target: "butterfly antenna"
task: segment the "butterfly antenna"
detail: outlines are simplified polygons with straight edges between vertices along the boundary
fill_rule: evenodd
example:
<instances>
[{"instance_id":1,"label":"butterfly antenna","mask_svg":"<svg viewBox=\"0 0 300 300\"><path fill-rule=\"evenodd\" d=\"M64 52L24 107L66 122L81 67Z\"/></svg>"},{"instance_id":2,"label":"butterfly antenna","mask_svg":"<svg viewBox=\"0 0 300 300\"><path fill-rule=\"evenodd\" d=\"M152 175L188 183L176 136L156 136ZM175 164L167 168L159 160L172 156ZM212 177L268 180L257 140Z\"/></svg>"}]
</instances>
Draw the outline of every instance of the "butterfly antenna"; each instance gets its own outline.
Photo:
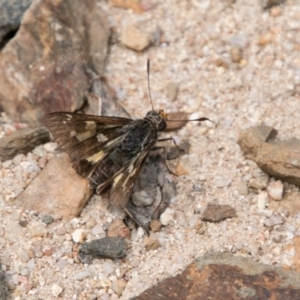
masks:
<instances>
[{"instance_id":1,"label":"butterfly antenna","mask_svg":"<svg viewBox=\"0 0 300 300\"><path fill-rule=\"evenodd\" d=\"M152 99L151 95L150 82L150 60L148 57L147 62L147 73L148 87L148 91L150 100L152 107L153 112L154 110L154 108Z\"/></svg>"}]
</instances>

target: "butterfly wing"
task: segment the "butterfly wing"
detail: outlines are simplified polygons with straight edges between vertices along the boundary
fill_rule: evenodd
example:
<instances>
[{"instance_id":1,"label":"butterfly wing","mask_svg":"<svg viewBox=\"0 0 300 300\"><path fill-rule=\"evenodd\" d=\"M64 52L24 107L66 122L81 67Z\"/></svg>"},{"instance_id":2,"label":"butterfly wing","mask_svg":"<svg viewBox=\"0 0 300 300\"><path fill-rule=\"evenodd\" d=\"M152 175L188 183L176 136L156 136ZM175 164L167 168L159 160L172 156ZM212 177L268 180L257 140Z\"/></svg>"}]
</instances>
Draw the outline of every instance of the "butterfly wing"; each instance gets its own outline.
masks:
<instances>
[{"instance_id":1,"label":"butterfly wing","mask_svg":"<svg viewBox=\"0 0 300 300\"><path fill-rule=\"evenodd\" d=\"M123 136L127 129L126 125L130 125L133 121L132 119L115 117L110 117L87 115L65 112L56 112L48 115L47 120L48 127L55 140L62 149L68 153L72 164L74 168L81 176L88 177L93 171L96 165L100 163L109 153L114 148L120 144Z\"/></svg>"},{"instance_id":2,"label":"butterfly wing","mask_svg":"<svg viewBox=\"0 0 300 300\"><path fill-rule=\"evenodd\" d=\"M141 165L148 155L152 147L152 144L149 145L141 151L135 156L127 167L121 170L112 178L111 185L110 198L111 202L115 205L125 206L129 199L132 194L133 188L137 177L141 169Z\"/></svg>"}]
</instances>

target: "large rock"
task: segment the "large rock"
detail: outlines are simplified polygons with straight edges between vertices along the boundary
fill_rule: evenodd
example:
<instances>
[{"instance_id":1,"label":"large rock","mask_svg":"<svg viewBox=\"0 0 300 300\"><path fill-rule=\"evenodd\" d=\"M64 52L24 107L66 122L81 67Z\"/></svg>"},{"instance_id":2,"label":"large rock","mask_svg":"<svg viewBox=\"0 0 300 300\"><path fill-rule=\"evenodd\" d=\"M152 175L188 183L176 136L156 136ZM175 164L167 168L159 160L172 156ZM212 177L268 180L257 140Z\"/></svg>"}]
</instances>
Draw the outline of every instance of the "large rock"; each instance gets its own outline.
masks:
<instances>
[{"instance_id":1,"label":"large rock","mask_svg":"<svg viewBox=\"0 0 300 300\"><path fill-rule=\"evenodd\" d=\"M58 156L53 158L41 172L24 191L15 199L14 204L25 210L32 210L37 211L43 214L58 215L65 217L73 217L78 215L92 194L88 181L77 174L71 166L67 154L63 153Z\"/></svg>"},{"instance_id":2,"label":"large rock","mask_svg":"<svg viewBox=\"0 0 300 300\"><path fill-rule=\"evenodd\" d=\"M90 70L101 75L107 52L109 33L107 22L101 11L97 6L97 0L45 0L34 2L24 14L20 28L15 36L2 51L0 58L0 106L16 121L21 121L33 123L39 122L43 123L45 115L53 111L74 111L82 106L87 92L90 86Z\"/></svg>"},{"instance_id":3,"label":"large rock","mask_svg":"<svg viewBox=\"0 0 300 300\"><path fill-rule=\"evenodd\" d=\"M300 140L295 138L287 140L275 140L277 131L267 126L262 125L260 126L251 127L241 132L238 142L246 158L250 159L256 162L259 167L266 173L284 181L300 186Z\"/></svg>"},{"instance_id":4,"label":"large rock","mask_svg":"<svg viewBox=\"0 0 300 300\"><path fill-rule=\"evenodd\" d=\"M258 263L250 259L232 255L229 253L209 253L202 257L198 258L195 262L191 264L180 274L174 277L167 278L156 285L148 289L138 296L133 298L135 300L161 300L165 299L180 300L184 299L195 300L209 299L212 300L226 299L235 300L256 299L263 300L273 299L280 300L291 300L300 299L300 273L295 271L290 271L279 268Z\"/></svg>"}]
</instances>

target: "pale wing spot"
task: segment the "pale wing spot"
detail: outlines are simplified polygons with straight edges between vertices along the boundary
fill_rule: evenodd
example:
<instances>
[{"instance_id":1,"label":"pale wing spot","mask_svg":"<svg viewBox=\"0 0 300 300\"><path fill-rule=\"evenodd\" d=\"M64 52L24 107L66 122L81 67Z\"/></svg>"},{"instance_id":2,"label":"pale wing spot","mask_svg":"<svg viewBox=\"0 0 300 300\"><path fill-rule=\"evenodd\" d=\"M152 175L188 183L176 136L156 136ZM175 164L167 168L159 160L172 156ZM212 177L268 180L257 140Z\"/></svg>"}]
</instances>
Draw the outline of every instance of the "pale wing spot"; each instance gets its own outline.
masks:
<instances>
[{"instance_id":1,"label":"pale wing spot","mask_svg":"<svg viewBox=\"0 0 300 300\"><path fill-rule=\"evenodd\" d=\"M93 121L87 121L85 122L86 124L85 129L90 130L91 129L95 129L96 127L96 123Z\"/></svg>"},{"instance_id":2,"label":"pale wing spot","mask_svg":"<svg viewBox=\"0 0 300 300\"><path fill-rule=\"evenodd\" d=\"M77 136L76 135L76 131L71 131L70 133L71 137Z\"/></svg>"},{"instance_id":3,"label":"pale wing spot","mask_svg":"<svg viewBox=\"0 0 300 300\"><path fill-rule=\"evenodd\" d=\"M68 114L66 114L67 120L68 121L70 121L72 119L72 115Z\"/></svg>"},{"instance_id":4,"label":"pale wing spot","mask_svg":"<svg viewBox=\"0 0 300 300\"><path fill-rule=\"evenodd\" d=\"M129 179L129 178L134 176L137 170L136 168L132 171L129 170L133 168L133 165L131 165L129 169L128 169L130 173L129 176L128 175L125 181L124 181L122 185L123 189L123 191L126 189L127 183Z\"/></svg>"},{"instance_id":5,"label":"pale wing spot","mask_svg":"<svg viewBox=\"0 0 300 300\"><path fill-rule=\"evenodd\" d=\"M122 173L120 173L120 174L116 176L113 182L113 186L114 186L120 181L124 174Z\"/></svg>"},{"instance_id":6,"label":"pale wing spot","mask_svg":"<svg viewBox=\"0 0 300 300\"><path fill-rule=\"evenodd\" d=\"M91 156L86 159L88 161L92 163L94 163L100 160L104 157L105 153L104 151L100 151Z\"/></svg>"},{"instance_id":7,"label":"pale wing spot","mask_svg":"<svg viewBox=\"0 0 300 300\"><path fill-rule=\"evenodd\" d=\"M76 134L76 136L77 140L81 142L95 135L95 130L90 130L80 133Z\"/></svg>"},{"instance_id":8,"label":"pale wing spot","mask_svg":"<svg viewBox=\"0 0 300 300\"><path fill-rule=\"evenodd\" d=\"M106 136L100 133L96 136L99 143L100 141L102 143L107 141L108 139Z\"/></svg>"},{"instance_id":9,"label":"pale wing spot","mask_svg":"<svg viewBox=\"0 0 300 300\"><path fill-rule=\"evenodd\" d=\"M61 122L65 125L67 122L68 121L65 121Z\"/></svg>"}]
</instances>

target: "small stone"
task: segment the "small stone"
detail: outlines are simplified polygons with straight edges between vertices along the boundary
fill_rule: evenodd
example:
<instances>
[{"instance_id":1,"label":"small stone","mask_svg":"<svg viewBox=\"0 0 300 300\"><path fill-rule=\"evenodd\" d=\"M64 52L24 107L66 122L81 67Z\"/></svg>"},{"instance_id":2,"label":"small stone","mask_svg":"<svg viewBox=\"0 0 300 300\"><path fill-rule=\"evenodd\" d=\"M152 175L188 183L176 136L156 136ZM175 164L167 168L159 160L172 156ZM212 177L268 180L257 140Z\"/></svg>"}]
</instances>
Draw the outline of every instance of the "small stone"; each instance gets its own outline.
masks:
<instances>
[{"instance_id":1,"label":"small stone","mask_svg":"<svg viewBox=\"0 0 300 300\"><path fill-rule=\"evenodd\" d=\"M167 88L167 98L172 101L174 101L176 99L178 92L179 88L179 84L175 82L169 82L167 85L166 90Z\"/></svg>"},{"instance_id":2,"label":"small stone","mask_svg":"<svg viewBox=\"0 0 300 300\"><path fill-rule=\"evenodd\" d=\"M111 237L115 236L113 237L120 236L129 239L131 234L130 230L121 219L117 218L115 218L108 228L107 236Z\"/></svg>"},{"instance_id":3,"label":"small stone","mask_svg":"<svg viewBox=\"0 0 300 300\"><path fill-rule=\"evenodd\" d=\"M20 249L22 248L18 249L18 256L20 260L24 263L27 263L25 262L29 261L30 258L27 251L24 249Z\"/></svg>"},{"instance_id":4,"label":"small stone","mask_svg":"<svg viewBox=\"0 0 300 300\"><path fill-rule=\"evenodd\" d=\"M283 191L284 187L283 183L279 180L272 182L269 183L267 189L269 196L275 200L282 200L283 196Z\"/></svg>"},{"instance_id":5,"label":"small stone","mask_svg":"<svg viewBox=\"0 0 300 300\"><path fill-rule=\"evenodd\" d=\"M203 192L203 190L204 190L202 185L198 183L197 183L193 185L193 189L198 192Z\"/></svg>"},{"instance_id":6,"label":"small stone","mask_svg":"<svg viewBox=\"0 0 300 300\"><path fill-rule=\"evenodd\" d=\"M240 195L245 195L245 196L249 194L249 192L247 184L245 182L241 181L238 185L237 187L237 191L238 191Z\"/></svg>"},{"instance_id":7,"label":"small stone","mask_svg":"<svg viewBox=\"0 0 300 300\"><path fill-rule=\"evenodd\" d=\"M174 218L174 210L170 208L166 208L166 210L161 214L160 219L161 224L165 226L169 225L173 220Z\"/></svg>"},{"instance_id":8,"label":"small stone","mask_svg":"<svg viewBox=\"0 0 300 300\"><path fill-rule=\"evenodd\" d=\"M58 146L56 142L49 142L45 144L44 143L44 147L47 152L54 153Z\"/></svg>"},{"instance_id":9,"label":"small stone","mask_svg":"<svg viewBox=\"0 0 300 300\"><path fill-rule=\"evenodd\" d=\"M44 215L42 218L42 222L43 222L48 225L54 222L54 218L52 216L48 215Z\"/></svg>"},{"instance_id":10,"label":"small stone","mask_svg":"<svg viewBox=\"0 0 300 300\"><path fill-rule=\"evenodd\" d=\"M127 284L127 281L121 278L122 279L118 279L113 282L111 288L118 296L121 296L123 291Z\"/></svg>"},{"instance_id":11,"label":"small stone","mask_svg":"<svg viewBox=\"0 0 300 300\"><path fill-rule=\"evenodd\" d=\"M37 224L33 224L30 229L31 231L32 236L35 237L44 237L47 233L47 229L46 231L45 224L43 223L35 223Z\"/></svg>"},{"instance_id":12,"label":"small stone","mask_svg":"<svg viewBox=\"0 0 300 300\"><path fill-rule=\"evenodd\" d=\"M222 205L212 204L208 204L206 209L202 215L202 220L206 221L215 222L219 222L227 218L229 218L236 217L236 213L235 209L228 205Z\"/></svg>"},{"instance_id":13,"label":"small stone","mask_svg":"<svg viewBox=\"0 0 300 300\"><path fill-rule=\"evenodd\" d=\"M153 203L154 199L147 194L146 191L142 190L134 193L133 193L132 197L132 201L134 204L135 205L139 207L142 207L151 205Z\"/></svg>"},{"instance_id":14,"label":"small stone","mask_svg":"<svg viewBox=\"0 0 300 300\"><path fill-rule=\"evenodd\" d=\"M24 154L18 154L13 158L12 162L13 160L14 165L18 166L23 160L24 162L25 156Z\"/></svg>"},{"instance_id":15,"label":"small stone","mask_svg":"<svg viewBox=\"0 0 300 300\"><path fill-rule=\"evenodd\" d=\"M231 60L235 63L240 63L242 61L243 57L243 50L239 47L235 45L233 45L230 50Z\"/></svg>"},{"instance_id":16,"label":"small stone","mask_svg":"<svg viewBox=\"0 0 300 300\"><path fill-rule=\"evenodd\" d=\"M127 47L134 50L138 51L142 51L143 50L149 46L151 42L151 38L147 33L143 32L138 28L136 26L130 25L131 26L126 26L122 29L121 38L121 43Z\"/></svg>"},{"instance_id":17,"label":"small stone","mask_svg":"<svg viewBox=\"0 0 300 300\"><path fill-rule=\"evenodd\" d=\"M44 149L44 145L40 145L36 147L32 152L34 154L39 157L41 157L47 154L47 152L45 148Z\"/></svg>"},{"instance_id":18,"label":"small stone","mask_svg":"<svg viewBox=\"0 0 300 300\"><path fill-rule=\"evenodd\" d=\"M216 177L215 181L214 179L214 184L216 188L222 188L226 187L231 184L232 179L229 177Z\"/></svg>"},{"instance_id":19,"label":"small stone","mask_svg":"<svg viewBox=\"0 0 300 300\"><path fill-rule=\"evenodd\" d=\"M85 243L83 243L80 247L78 255L80 260L84 262L89 261L90 257L99 258L113 258L111 259L120 258L126 256L126 251L127 245L125 239L122 237L106 237L104 238L95 240Z\"/></svg>"},{"instance_id":20,"label":"small stone","mask_svg":"<svg viewBox=\"0 0 300 300\"><path fill-rule=\"evenodd\" d=\"M268 204L268 196L267 192L260 192L258 196L258 200L257 198L258 204L258 211L261 211L265 209Z\"/></svg>"},{"instance_id":21,"label":"small stone","mask_svg":"<svg viewBox=\"0 0 300 300\"><path fill-rule=\"evenodd\" d=\"M96 224L96 220L92 217L91 217L87 220L86 224L85 224L87 229L89 229L93 228Z\"/></svg>"},{"instance_id":22,"label":"small stone","mask_svg":"<svg viewBox=\"0 0 300 300\"><path fill-rule=\"evenodd\" d=\"M82 271L76 274L75 276L75 280L81 281L85 279L90 277L91 275L90 271L86 270L85 270L83 271Z\"/></svg>"},{"instance_id":23,"label":"small stone","mask_svg":"<svg viewBox=\"0 0 300 300\"><path fill-rule=\"evenodd\" d=\"M78 243L83 242L83 241L85 237L85 229L80 228L76 229L72 234L71 233L72 239L75 243Z\"/></svg>"},{"instance_id":24,"label":"small stone","mask_svg":"<svg viewBox=\"0 0 300 300\"><path fill-rule=\"evenodd\" d=\"M3 162L2 163L2 167L5 169L10 168L10 167L12 164L12 160L7 160Z\"/></svg>"},{"instance_id":25,"label":"small stone","mask_svg":"<svg viewBox=\"0 0 300 300\"><path fill-rule=\"evenodd\" d=\"M147 251L154 250L158 249L161 245L157 239L153 239L148 237L146 237L144 241L145 247Z\"/></svg>"},{"instance_id":26,"label":"small stone","mask_svg":"<svg viewBox=\"0 0 300 300\"><path fill-rule=\"evenodd\" d=\"M57 284L54 284L51 288L52 295L55 297L57 297L62 293L63 289L62 287Z\"/></svg>"},{"instance_id":27,"label":"small stone","mask_svg":"<svg viewBox=\"0 0 300 300\"><path fill-rule=\"evenodd\" d=\"M24 219L20 219L22 220L19 220L19 225L22 227L26 227L28 225L28 221Z\"/></svg>"},{"instance_id":28,"label":"small stone","mask_svg":"<svg viewBox=\"0 0 300 300\"><path fill-rule=\"evenodd\" d=\"M285 1L286 0L260 0L261 5L263 9L268 9L274 6L279 5Z\"/></svg>"},{"instance_id":29,"label":"small stone","mask_svg":"<svg viewBox=\"0 0 300 300\"><path fill-rule=\"evenodd\" d=\"M92 234L95 236L104 235L105 231L104 233L103 225L101 224L96 224L92 229Z\"/></svg>"},{"instance_id":30,"label":"small stone","mask_svg":"<svg viewBox=\"0 0 300 300\"><path fill-rule=\"evenodd\" d=\"M283 220L281 216L279 215L274 215L269 218L265 220L264 221L264 225L270 227L277 225L283 224Z\"/></svg>"},{"instance_id":31,"label":"small stone","mask_svg":"<svg viewBox=\"0 0 300 300\"><path fill-rule=\"evenodd\" d=\"M252 188L258 189L258 190L267 188L269 180L269 177L267 175L263 175L256 178L251 178L249 182L249 186L254 187Z\"/></svg>"},{"instance_id":32,"label":"small stone","mask_svg":"<svg viewBox=\"0 0 300 300\"><path fill-rule=\"evenodd\" d=\"M160 230L162 225L162 224L159 220L153 219L155 220L151 220L150 225L151 230L154 232L156 232Z\"/></svg>"}]
</instances>

